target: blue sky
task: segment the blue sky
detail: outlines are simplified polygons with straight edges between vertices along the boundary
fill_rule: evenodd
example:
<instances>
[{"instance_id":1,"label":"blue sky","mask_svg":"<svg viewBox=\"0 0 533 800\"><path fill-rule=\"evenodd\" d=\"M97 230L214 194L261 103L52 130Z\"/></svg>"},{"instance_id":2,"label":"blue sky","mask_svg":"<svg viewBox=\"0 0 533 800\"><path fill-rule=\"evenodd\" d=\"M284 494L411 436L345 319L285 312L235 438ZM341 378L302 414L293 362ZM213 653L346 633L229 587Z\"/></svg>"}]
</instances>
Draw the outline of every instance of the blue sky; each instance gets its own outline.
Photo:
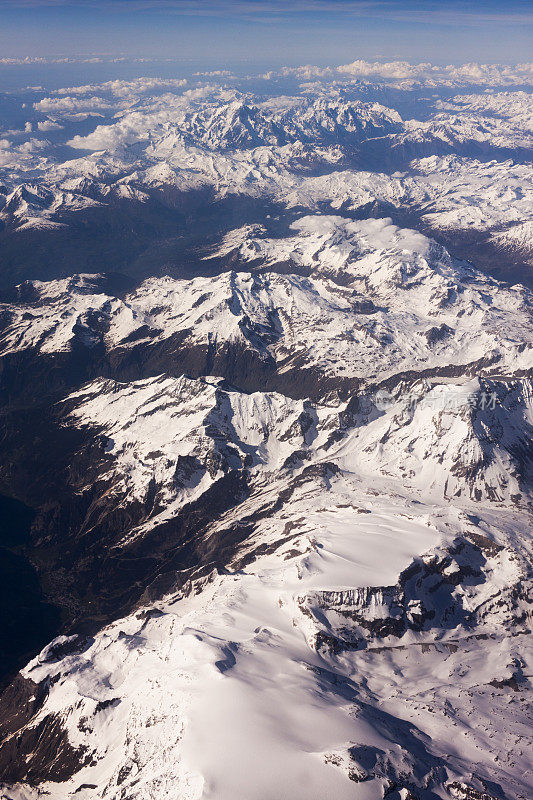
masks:
<instances>
[{"instance_id":1,"label":"blue sky","mask_svg":"<svg viewBox=\"0 0 533 800\"><path fill-rule=\"evenodd\" d=\"M193 59L211 67L244 61L273 66L303 63L338 64L360 58L427 60L439 63L474 61L514 63L531 59L533 35L533 5L531 0L474 0L298 0L288 3L275 0L66 0L0 0L0 57L102 54Z\"/></svg>"}]
</instances>

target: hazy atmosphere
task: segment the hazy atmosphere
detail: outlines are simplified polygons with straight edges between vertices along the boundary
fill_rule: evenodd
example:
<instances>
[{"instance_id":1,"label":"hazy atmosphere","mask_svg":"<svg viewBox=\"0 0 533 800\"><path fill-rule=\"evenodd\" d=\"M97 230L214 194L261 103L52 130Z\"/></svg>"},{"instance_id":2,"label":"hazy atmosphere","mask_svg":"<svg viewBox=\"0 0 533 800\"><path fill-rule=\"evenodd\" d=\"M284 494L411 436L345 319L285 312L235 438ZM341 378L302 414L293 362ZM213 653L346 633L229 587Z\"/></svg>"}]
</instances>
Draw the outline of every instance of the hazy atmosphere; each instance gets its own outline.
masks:
<instances>
[{"instance_id":1,"label":"hazy atmosphere","mask_svg":"<svg viewBox=\"0 0 533 800\"><path fill-rule=\"evenodd\" d=\"M307 63L336 64L356 58L418 61L429 60L438 63L478 61L516 63L530 56L533 13L529 0L471 0L295 0L291 4L273 0L77 0L1 0L0 54L7 59L40 56L146 57L166 58L232 66L244 61L273 66Z\"/></svg>"}]
</instances>

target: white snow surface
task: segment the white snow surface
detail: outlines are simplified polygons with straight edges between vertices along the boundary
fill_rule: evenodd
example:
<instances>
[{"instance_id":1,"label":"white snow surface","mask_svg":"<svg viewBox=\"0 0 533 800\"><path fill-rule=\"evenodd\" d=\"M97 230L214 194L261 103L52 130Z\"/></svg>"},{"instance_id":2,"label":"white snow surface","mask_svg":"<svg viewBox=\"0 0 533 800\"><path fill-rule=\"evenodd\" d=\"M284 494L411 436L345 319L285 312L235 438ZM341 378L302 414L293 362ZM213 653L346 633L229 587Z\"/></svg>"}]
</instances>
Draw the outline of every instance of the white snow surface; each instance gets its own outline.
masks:
<instances>
[{"instance_id":1,"label":"white snow surface","mask_svg":"<svg viewBox=\"0 0 533 800\"><path fill-rule=\"evenodd\" d=\"M504 787L508 796L526 797L533 767L525 745L527 722L521 687L513 702L497 684L529 670L532 658L520 612L509 600L526 575L530 541L525 513L510 505L498 516L464 495L445 505L428 482L413 494L390 470L390 455L380 451L374 460L386 468L377 476L358 455L382 439L383 424L391 425L388 415L376 417L366 428L360 424L334 447L322 445L321 433L310 443L311 464L337 463L341 470L297 482L298 470L283 471L257 482L251 496L206 531L209 537L256 510L293 483L291 502L261 520L223 574L216 572L104 629L80 651L57 659L51 644L23 670L33 681L52 679L49 695L34 724L47 714L58 714L68 731L71 747L87 747L91 757L70 781L40 785L47 797L117 798L204 798L375 798L394 781L403 793L430 786L437 798L450 796L445 786L491 779ZM146 447L161 446L169 459L198 439L201 420L216 391L216 382L156 378L122 386L95 383L73 398L80 403L70 422L100 422L112 440L111 454L120 474L142 481ZM459 536L474 534L497 544L483 559L480 581L454 582L465 562L460 552L443 564L449 598L433 594L435 574L429 570L406 614L416 615L433 602L439 614L449 605L449 622L374 639L367 626L399 617L391 593L408 566L438 563ZM238 417L243 443L253 448L262 469L276 465L282 449L302 444L283 435L299 405L272 395L235 396L231 391L216 408L221 431L229 401ZM352 625L369 647L331 651L320 644L320 636L345 633L352 613L359 622ZM461 415L437 446L453 452L445 436L456 436L456 444L468 450ZM7 788L8 800L28 800L38 796L29 786ZM518 425L533 418L520 402L512 404ZM479 614L475 634L462 619L462 609ZM431 448L426 422L414 415L411 421ZM331 409L316 414L331 430ZM411 450L422 466L429 454ZM426 399L437 390L426 386ZM461 391L446 384L441 391ZM442 424L438 410L432 424ZM511 622L515 636L505 633ZM395 415L403 413L400 399Z\"/></svg>"},{"instance_id":2,"label":"white snow surface","mask_svg":"<svg viewBox=\"0 0 533 800\"><path fill-rule=\"evenodd\" d=\"M313 404L270 393L245 394L223 386L218 378L156 377L128 384L99 379L69 397L66 425L92 427L104 445L106 459L100 479L125 507L144 495L154 480L162 510L118 544L126 550L130 541L166 520L226 471L248 468L251 491L247 497L209 525L203 536L208 543L244 520L257 520L228 565L110 625L68 655L55 656L55 648L69 643L62 636L26 666L23 674L35 682L50 681L49 695L31 725L51 714L65 727L71 748L85 748L79 771L67 781L3 788L7 800L83 798L184 798L356 798L373 800L395 783L402 798L415 789L445 799L455 786L478 787L497 782L509 797L527 798L533 767L527 749L528 723L525 693L532 663L524 587L532 548L529 527L527 450L533 428L532 390L528 381L417 382L408 393L397 387L383 411L374 393L363 394L354 413L347 403ZM176 473L183 456L196 457L199 466L177 485ZM420 575L412 598L407 590L412 569ZM495 392L494 408L479 401L482 388L489 398ZM340 651L328 647L328 639L349 641ZM470 551L479 537L483 549ZM461 577L466 568L477 578Z\"/></svg>"},{"instance_id":3,"label":"white snow surface","mask_svg":"<svg viewBox=\"0 0 533 800\"><path fill-rule=\"evenodd\" d=\"M445 249L416 231L398 228L388 219L353 221L327 215L300 217L286 238L268 238L260 227L232 231L210 258L236 254L241 263L261 267L261 272L227 272L215 277L187 279L150 278L121 300L97 292L97 278L84 277L46 283L32 282L39 300L5 307L8 320L0 339L1 351L6 354L32 348L44 353L68 351L76 340L90 347L103 339L107 349L133 348L138 341L160 342L184 332L186 346L240 344L264 358L273 358L283 372L300 367L316 367L323 375L338 375L370 381L411 370L481 363L478 369L496 368L510 375L530 368L533 333L530 292L519 285L509 288L451 258ZM310 275L280 274L268 270L285 263Z\"/></svg>"},{"instance_id":4,"label":"white snow surface","mask_svg":"<svg viewBox=\"0 0 533 800\"><path fill-rule=\"evenodd\" d=\"M327 201L333 209L344 205L355 210L375 201L427 213L426 220L436 227L489 229L532 219L531 167L531 95L521 90L457 96L448 101L437 101L435 112L426 120L403 120L397 111L382 104L348 97L342 87L320 88L314 92L266 99L225 86L206 85L147 97L144 90L123 101L108 84L101 85L102 97L87 97L81 86L79 95L42 99L35 107L58 118L90 103L110 106L110 115L88 135L74 135L66 144L81 156L65 160L55 155L51 143L33 138L15 146L8 138L0 140L0 178L7 188L7 196L0 196L0 219L20 229L68 223L68 212L118 199L149 203L152 193L171 187L182 192L208 188L219 198L229 195L249 195L314 208ZM363 142L385 143L392 154L407 152L413 160L402 174L394 175L353 168L353 159ZM19 194L45 192L47 199L26 206ZM485 153L492 148L500 160L488 162ZM425 157L428 149L436 148L436 154ZM439 154L443 150L452 149L452 155Z\"/></svg>"},{"instance_id":5,"label":"white snow surface","mask_svg":"<svg viewBox=\"0 0 533 800\"><path fill-rule=\"evenodd\" d=\"M264 74L262 82L304 81L294 96L236 91L221 73L210 85L144 78L59 89L35 100L33 111L47 118L0 137L0 224L19 233L68 225L71 213L113 204L148 203L166 192L208 189L217 201L234 194L284 205L293 222L273 232L272 220L231 230L204 254L206 278L150 277L119 297L106 292L103 275L85 273L53 281L27 281L15 289L16 300L0 304L0 356L14 369L69 365L81 357L101 367L161 351L174 371L131 381L98 377L64 396L53 408L63 427L82 431L93 456L77 487L80 500L101 498L124 519L136 519L112 543L116 561L167 532L174 519L201 507L207 518L195 544L202 545L202 567L173 572L174 587L154 601L148 589L131 612L88 637L59 636L22 670L22 676L46 688L46 699L25 730L52 719L65 734L77 768L69 779L0 787L5 800L392 800L529 800L533 794L531 743L531 532L533 453L533 321L529 289L497 283L417 230L399 227L388 217L353 220L369 208L391 207L420 216L426 229L484 236L498 251L532 259L531 94L532 66L353 63L337 68L302 67ZM243 391L217 375L180 375L179 352L254 359L291 385L301 373L330 381L313 399L295 399L279 391ZM432 106L422 119L407 119L383 103L350 95L378 80L382 91L457 86L456 96L424 98ZM394 174L357 169L360 152L384 146L408 164ZM246 489L222 512L210 512L211 492L227 476L246 477ZM55 134L95 115L90 132L69 134L70 160L31 131ZM220 541L229 553L223 566L216 560Z\"/></svg>"}]
</instances>

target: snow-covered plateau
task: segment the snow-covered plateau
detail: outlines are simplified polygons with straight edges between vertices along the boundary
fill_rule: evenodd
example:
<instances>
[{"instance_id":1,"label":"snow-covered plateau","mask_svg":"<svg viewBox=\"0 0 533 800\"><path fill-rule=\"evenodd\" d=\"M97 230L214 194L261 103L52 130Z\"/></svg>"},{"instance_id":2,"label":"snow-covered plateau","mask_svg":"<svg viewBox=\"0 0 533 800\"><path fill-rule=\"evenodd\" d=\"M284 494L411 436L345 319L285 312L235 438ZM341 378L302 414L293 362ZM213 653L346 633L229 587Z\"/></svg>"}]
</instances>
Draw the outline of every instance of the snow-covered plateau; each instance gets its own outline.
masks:
<instances>
[{"instance_id":1,"label":"snow-covered plateau","mask_svg":"<svg viewBox=\"0 0 533 800\"><path fill-rule=\"evenodd\" d=\"M0 701L0 797L10 800L527 800L533 795L531 731L533 440L532 175L531 68L469 64L459 67L357 62L337 68L304 67L233 81L223 73L206 81L140 79L31 91L25 128L5 130L0 139L0 258L4 271L0 301L0 508L8 622Z\"/></svg>"}]
</instances>

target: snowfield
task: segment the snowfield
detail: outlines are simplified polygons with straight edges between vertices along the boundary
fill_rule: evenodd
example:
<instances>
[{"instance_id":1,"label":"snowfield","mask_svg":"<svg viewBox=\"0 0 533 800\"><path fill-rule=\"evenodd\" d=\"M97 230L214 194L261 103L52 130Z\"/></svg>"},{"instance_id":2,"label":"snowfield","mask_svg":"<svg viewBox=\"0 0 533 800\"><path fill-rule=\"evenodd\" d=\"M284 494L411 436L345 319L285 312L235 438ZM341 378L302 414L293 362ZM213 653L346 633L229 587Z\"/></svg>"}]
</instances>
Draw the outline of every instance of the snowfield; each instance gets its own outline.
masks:
<instances>
[{"instance_id":1,"label":"snowfield","mask_svg":"<svg viewBox=\"0 0 533 800\"><path fill-rule=\"evenodd\" d=\"M93 641L72 641L72 654L60 657L53 650L69 644L61 638L27 666L23 675L33 682L52 681L48 697L32 724L54 714L68 727L70 746L81 753L81 768L71 780L40 785L49 797L120 797L123 791L138 798L181 798L288 797L374 798L394 784L400 792L431 791L434 797L450 797L449 786L504 785L507 796L526 797L531 767L525 743L528 729L520 676L527 672L527 631L519 614L525 600L511 601L527 572L526 519L519 511L507 511L495 544L479 532L496 530L494 513L460 500L449 506L409 498L390 478L377 478L369 490L367 470L344 470L324 480L310 478L296 488L288 508L262 520L252 539L222 574L216 571L105 629ZM284 484L262 487L239 508L239 515L250 514ZM507 680L519 682L512 704L501 708ZM31 788L11 788L7 797L33 798ZM406 576L418 572L419 578L415 597ZM463 585L459 577L464 570L480 577ZM339 456L355 450L348 439ZM473 510L483 515L474 526L470 520ZM249 546L257 550L251 562L245 558ZM502 632L511 624L514 637Z\"/></svg>"},{"instance_id":2,"label":"snowfield","mask_svg":"<svg viewBox=\"0 0 533 800\"><path fill-rule=\"evenodd\" d=\"M533 433L533 311L528 268L533 263L532 66L355 63L333 68L299 67L239 79L223 71L191 78L118 80L46 90L28 86L24 127L0 131L0 236L8 279L0 295L0 509L26 537L6 542L14 652L0 699L0 796L8 800L523 800L533 797L531 730L531 600ZM43 604L58 616L53 633L45 634Z\"/></svg>"},{"instance_id":3,"label":"snowfield","mask_svg":"<svg viewBox=\"0 0 533 800\"><path fill-rule=\"evenodd\" d=\"M352 222L337 216L306 216L293 223L288 237L269 239L261 227L237 229L228 234L208 259L230 257L244 269L253 264L258 272L227 272L215 277L184 280L150 278L121 300L98 292L98 277L84 276L51 283L32 282L35 298L29 303L12 304L4 309L7 324L0 336L0 348L4 355L28 349L50 354L70 350L75 341L90 349L102 345L110 352L138 347L140 341L151 347L180 335L183 347L202 348L237 344L256 353L261 360L273 359L282 372L310 366L324 374L368 381L380 380L408 371L479 363L478 370L521 375L530 368L533 327L530 292L519 286L508 288L472 269L470 265L452 260L446 250L416 231L397 228L389 219ZM287 264L304 276L269 271Z\"/></svg>"}]
</instances>

